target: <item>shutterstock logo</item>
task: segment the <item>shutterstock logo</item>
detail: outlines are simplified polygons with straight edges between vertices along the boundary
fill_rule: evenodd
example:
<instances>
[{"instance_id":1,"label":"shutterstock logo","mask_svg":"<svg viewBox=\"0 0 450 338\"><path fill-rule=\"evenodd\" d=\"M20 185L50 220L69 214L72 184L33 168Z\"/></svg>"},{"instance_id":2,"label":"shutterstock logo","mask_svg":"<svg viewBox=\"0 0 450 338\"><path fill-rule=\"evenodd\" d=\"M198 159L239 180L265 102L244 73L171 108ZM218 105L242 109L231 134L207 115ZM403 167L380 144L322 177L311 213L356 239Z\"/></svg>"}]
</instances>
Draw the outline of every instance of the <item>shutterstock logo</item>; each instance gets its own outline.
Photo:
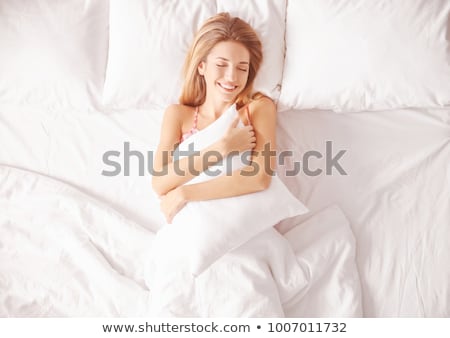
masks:
<instances>
[{"instance_id":1,"label":"shutterstock logo","mask_svg":"<svg viewBox=\"0 0 450 338\"><path fill-rule=\"evenodd\" d=\"M246 171L245 176L256 175L261 169L257 163L251 161L252 156L260 155L264 158L265 164L264 168L270 168L269 164L272 158L276 156L276 162L279 166L283 166L287 163L293 163L293 168L285 171L285 176L295 176L301 173L308 176L317 176L322 174L329 175L337 174L342 175L348 175L339 162L347 151L342 149L337 152L333 151L332 141L325 141L325 153L315 150L309 150L301 154L288 150L277 152L270 150L269 144L266 144L260 154L256 151L247 151L240 153L231 153L227 158L222 158L220 153L216 151L210 151L200 155L200 151L195 151L192 144L190 144L187 151L181 151L175 150L168 152L163 152L162 156L166 162L171 157L173 157L173 163L175 172L180 175L186 174L186 169L182 170L177 164L179 159L183 157L188 157L188 172L194 175L201 174L194 169L194 158L198 156L203 156L203 161L210 164L226 162L227 174L229 175L233 171L231 157L232 155L239 156L242 163L252 167L252 170ZM139 176L144 176L146 171L153 176L162 176L167 174L167 168L157 171L154 167L154 151L143 152L136 150L130 150L130 142L124 142L123 152L116 150L110 150L105 152L102 157L103 164L109 167L101 172L102 175L111 177L121 175L130 176L131 168L131 163L138 164L138 170ZM310 164L314 158L316 163L319 160L323 168ZM205 171L206 175L217 176L218 172L212 171ZM299 157L301 155L301 160L292 160ZM134 162L131 158L135 158Z\"/></svg>"}]
</instances>

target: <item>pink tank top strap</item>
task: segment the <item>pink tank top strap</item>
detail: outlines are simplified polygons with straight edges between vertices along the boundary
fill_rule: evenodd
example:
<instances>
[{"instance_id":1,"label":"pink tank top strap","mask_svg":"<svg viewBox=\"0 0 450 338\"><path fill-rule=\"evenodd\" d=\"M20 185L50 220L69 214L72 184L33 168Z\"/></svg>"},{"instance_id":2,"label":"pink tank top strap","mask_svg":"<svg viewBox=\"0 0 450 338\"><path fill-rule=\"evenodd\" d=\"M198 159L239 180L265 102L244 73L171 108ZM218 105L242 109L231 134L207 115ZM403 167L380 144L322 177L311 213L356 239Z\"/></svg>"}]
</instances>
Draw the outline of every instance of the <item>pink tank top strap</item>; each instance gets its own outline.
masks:
<instances>
[{"instance_id":1,"label":"pink tank top strap","mask_svg":"<svg viewBox=\"0 0 450 338\"><path fill-rule=\"evenodd\" d=\"M248 106L250 105L248 103L246 106L246 113L247 119L249 124L251 124L250 115Z\"/></svg>"},{"instance_id":2,"label":"pink tank top strap","mask_svg":"<svg viewBox=\"0 0 450 338\"><path fill-rule=\"evenodd\" d=\"M194 116L194 121L193 126L191 130L193 130L197 129L198 118L199 108L197 105Z\"/></svg>"},{"instance_id":3,"label":"pink tank top strap","mask_svg":"<svg viewBox=\"0 0 450 338\"><path fill-rule=\"evenodd\" d=\"M194 133L198 132L197 126L198 122L198 117L199 107L197 106L194 114L194 118L193 125L190 130L182 135L180 142L181 142L185 140L189 137L193 135Z\"/></svg>"}]
</instances>

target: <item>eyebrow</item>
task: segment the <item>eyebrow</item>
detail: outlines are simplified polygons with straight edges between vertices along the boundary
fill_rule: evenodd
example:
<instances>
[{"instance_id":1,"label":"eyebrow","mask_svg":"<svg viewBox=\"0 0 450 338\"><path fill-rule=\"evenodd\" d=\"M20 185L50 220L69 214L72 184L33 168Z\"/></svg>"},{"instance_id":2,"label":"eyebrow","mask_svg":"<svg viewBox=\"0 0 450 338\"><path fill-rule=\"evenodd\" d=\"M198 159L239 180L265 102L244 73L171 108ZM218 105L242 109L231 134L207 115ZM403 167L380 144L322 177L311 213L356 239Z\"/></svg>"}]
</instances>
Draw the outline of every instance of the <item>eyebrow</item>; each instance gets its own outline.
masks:
<instances>
[{"instance_id":1,"label":"eyebrow","mask_svg":"<svg viewBox=\"0 0 450 338\"><path fill-rule=\"evenodd\" d=\"M227 59L222 57L216 57L216 59L220 59L226 61L231 61ZM239 64L249 64L249 62L244 61L240 61L242 62L239 62Z\"/></svg>"}]
</instances>

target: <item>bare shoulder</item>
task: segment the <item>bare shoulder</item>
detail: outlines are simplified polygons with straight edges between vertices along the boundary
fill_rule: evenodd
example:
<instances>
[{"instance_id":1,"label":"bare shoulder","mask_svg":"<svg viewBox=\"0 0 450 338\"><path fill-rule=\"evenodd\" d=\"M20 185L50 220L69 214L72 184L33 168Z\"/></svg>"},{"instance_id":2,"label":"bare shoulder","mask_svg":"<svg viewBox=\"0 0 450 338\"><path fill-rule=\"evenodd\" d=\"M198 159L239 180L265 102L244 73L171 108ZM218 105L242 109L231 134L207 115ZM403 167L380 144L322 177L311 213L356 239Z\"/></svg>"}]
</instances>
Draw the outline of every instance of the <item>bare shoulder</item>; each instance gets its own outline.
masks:
<instances>
[{"instance_id":1,"label":"bare shoulder","mask_svg":"<svg viewBox=\"0 0 450 338\"><path fill-rule=\"evenodd\" d=\"M164 115L164 120L168 122L170 124L177 125L181 130L181 128L186 121L190 120L192 115L194 114L195 108L193 107L181 104L170 104L166 109Z\"/></svg>"},{"instance_id":2,"label":"bare shoulder","mask_svg":"<svg viewBox=\"0 0 450 338\"><path fill-rule=\"evenodd\" d=\"M180 104L170 104L165 110L163 117L162 128L162 134L167 134L171 135L174 134L174 135L179 133L184 120L188 110L191 107Z\"/></svg>"},{"instance_id":3,"label":"bare shoulder","mask_svg":"<svg viewBox=\"0 0 450 338\"><path fill-rule=\"evenodd\" d=\"M276 106L273 100L267 96L263 96L250 102L249 106L250 116L252 120L255 118L259 119L263 116L265 118L269 118L273 119L276 118Z\"/></svg>"},{"instance_id":4,"label":"bare shoulder","mask_svg":"<svg viewBox=\"0 0 450 338\"><path fill-rule=\"evenodd\" d=\"M249 105L249 107L255 109L259 109L264 108L268 110L272 110L276 111L276 106L273 100L270 98L266 96L263 96L259 98L252 101L251 102Z\"/></svg>"},{"instance_id":5,"label":"bare shoulder","mask_svg":"<svg viewBox=\"0 0 450 338\"><path fill-rule=\"evenodd\" d=\"M275 149L276 139L276 127L277 123L276 106L271 98L264 96L260 96L252 101L249 105L250 118L256 138L255 150L262 150L268 143L272 149Z\"/></svg>"},{"instance_id":6,"label":"bare shoulder","mask_svg":"<svg viewBox=\"0 0 450 338\"><path fill-rule=\"evenodd\" d=\"M175 115L179 115L177 116L183 115L189 113L194 109L193 107L181 104L171 104L166 108L165 113L165 114L170 116Z\"/></svg>"}]
</instances>

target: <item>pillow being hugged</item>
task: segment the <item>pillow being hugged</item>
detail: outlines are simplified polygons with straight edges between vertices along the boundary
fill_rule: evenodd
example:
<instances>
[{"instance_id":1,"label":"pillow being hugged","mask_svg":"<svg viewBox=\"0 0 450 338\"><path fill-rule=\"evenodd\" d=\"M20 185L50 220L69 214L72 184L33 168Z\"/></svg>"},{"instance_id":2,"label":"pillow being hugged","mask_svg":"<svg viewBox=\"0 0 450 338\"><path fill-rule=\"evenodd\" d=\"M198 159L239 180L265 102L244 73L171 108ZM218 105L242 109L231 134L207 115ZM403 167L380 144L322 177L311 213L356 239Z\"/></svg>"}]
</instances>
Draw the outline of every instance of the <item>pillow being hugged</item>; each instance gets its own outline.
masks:
<instances>
[{"instance_id":1,"label":"pillow being hugged","mask_svg":"<svg viewBox=\"0 0 450 338\"><path fill-rule=\"evenodd\" d=\"M360 0L299 0L288 2L286 26L286 56L279 105L280 110L293 109L329 109L340 112L353 112L367 110L380 110L413 107L440 107L450 105L450 59L449 30L450 0L417 0L403 1L381 0L374 1Z\"/></svg>"},{"instance_id":2,"label":"pillow being hugged","mask_svg":"<svg viewBox=\"0 0 450 338\"><path fill-rule=\"evenodd\" d=\"M174 217L171 224L165 224L157 234L153 244L155 252L162 256L182 255L193 276L197 276L226 253L240 246L260 233L285 219L306 213L308 209L297 199L290 192L278 176L274 175L268 188L262 191L233 197L201 201L188 202ZM212 124L196 133L180 144L178 150L187 153L187 150L199 150L206 147L222 135L238 114L234 104ZM204 172L185 184L191 184L207 181L221 175L243 168L246 164L243 154L236 154L209 168L210 176ZM243 127L242 121L237 127Z\"/></svg>"},{"instance_id":3,"label":"pillow being hugged","mask_svg":"<svg viewBox=\"0 0 450 338\"><path fill-rule=\"evenodd\" d=\"M308 209L298 200L294 197L276 174L272 179L268 189L253 193L227 198L203 201L190 202L175 216L171 225L180 237L187 241L190 269L192 275L197 276L226 253L240 246L260 233L285 219L306 213Z\"/></svg>"}]
</instances>

